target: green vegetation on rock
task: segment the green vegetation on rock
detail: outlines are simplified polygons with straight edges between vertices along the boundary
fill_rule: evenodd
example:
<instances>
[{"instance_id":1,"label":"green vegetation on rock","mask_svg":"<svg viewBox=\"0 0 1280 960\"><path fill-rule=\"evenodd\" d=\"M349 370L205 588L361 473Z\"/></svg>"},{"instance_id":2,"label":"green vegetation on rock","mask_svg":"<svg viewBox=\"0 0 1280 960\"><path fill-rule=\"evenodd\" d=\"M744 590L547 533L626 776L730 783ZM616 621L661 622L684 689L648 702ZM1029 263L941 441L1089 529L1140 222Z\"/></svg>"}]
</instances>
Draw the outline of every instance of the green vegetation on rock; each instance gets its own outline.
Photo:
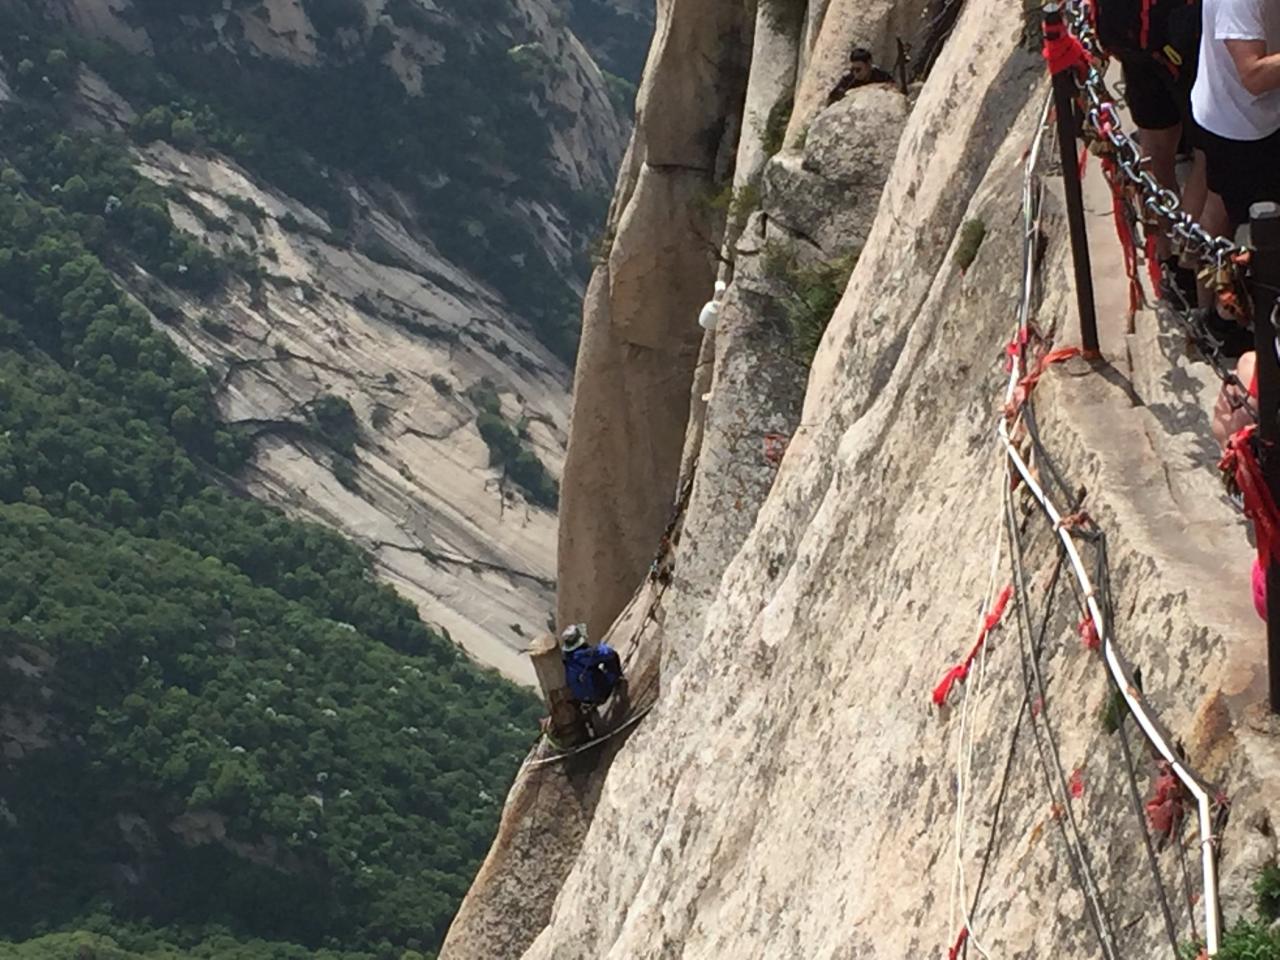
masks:
<instances>
[{"instance_id":1,"label":"green vegetation on rock","mask_svg":"<svg viewBox=\"0 0 1280 960\"><path fill-rule=\"evenodd\" d=\"M1280 868L1273 863L1266 865L1252 887L1255 897L1256 917L1240 917L1223 932L1216 960L1280 960L1280 896ZM1184 960L1195 960L1203 955L1200 943L1184 943L1180 951Z\"/></svg>"},{"instance_id":2,"label":"green vegetation on rock","mask_svg":"<svg viewBox=\"0 0 1280 960\"><path fill-rule=\"evenodd\" d=\"M779 99L772 107L766 119L765 127L762 134L762 146L767 155L772 156L780 151L785 143L785 135L790 122L794 107L794 99L790 96L786 96Z\"/></svg>"},{"instance_id":3,"label":"green vegetation on rock","mask_svg":"<svg viewBox=\"0 0 1280 960\"><path fill-rule=\"evenodd\" d=\"M806 364L811 362L829 322L844 293L860 252L854 251L830 260L808 261L801 259L794 246L775 242L764 247L762 264L764 275L780 288L780 298L789 334L796 356Z\"/></svg>"},{"instance_id":4,"label":"green vegetation on rock","mask_svg":"<svg viewBox=\"0 0 1280 960\"><path fill-rule=\"evenodd\" d=\"M986 226L983 221L975 219L969 219L962 224L954 256L954 260L961 272L967 271L974 261L986 235Z\"/></svg>"},{"instance_id":5,"label":"green vegetation on rock","mask_svg":"<svg viewBox=\"0 0 1280 960\"><path fill-rule=\"evenodd\" d=\"M490 453L490 466L502 468L505 476L524 492L531 503L554 510L559 504L559 486L533 451L526 448L523 431L512 427L502 415L500 401L492 382L482 380L468 389L468 397L478 407L477 428Z\"/></svg>"}]
</instances>

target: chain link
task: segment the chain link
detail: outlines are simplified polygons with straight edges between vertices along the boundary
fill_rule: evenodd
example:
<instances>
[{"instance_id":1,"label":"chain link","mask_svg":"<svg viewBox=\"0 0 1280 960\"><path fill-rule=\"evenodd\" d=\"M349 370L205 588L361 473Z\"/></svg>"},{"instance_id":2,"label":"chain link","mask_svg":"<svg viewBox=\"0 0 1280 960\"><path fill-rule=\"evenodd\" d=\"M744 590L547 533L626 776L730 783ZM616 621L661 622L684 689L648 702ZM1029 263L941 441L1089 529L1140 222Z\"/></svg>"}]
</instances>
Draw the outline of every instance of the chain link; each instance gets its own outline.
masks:
<instances>
[{"instance_id":1,"label":"chain link","mask_svg":"<svg viewBox=\"0 0 1280 960\"><path fill-rule=\"evenodd\" d=\"M1088 0L1066 0L1066 14L1070 28L1090 56L1090 62L1084 79L1078 83L1084 102L1084 119L1092 134L1112 149L1119 170L1141 194L1143 209L1169 223L1169 235L1180 241L1183 249L1192 253L1204 264L1220 267L1242 249L1229 239L1212 235L1184 210L1176 193L1161 186L1143 166L1144 156L1139 146L1122 128L1114 98L1107 89L1103 72L1109 56L1098 39L1088 12Z\"/></svg>"},{"instance_id":2,"label":"chain link","mask_svg":"<svg viewBox=\"0 0 1280 960\"><path fill-rule=\"evenodd\" d=\"M1098 142L1106 144L1111 149L1116 168L1137 191L1141 210L1169 224L1169 235L1202 264L1220 271L1232 262L1233 257L1244 251L1229 239L1212 235L1183 209L1178 194L1161 185L1144 165L1145 157L1138 143L1124 132L1115 100L1106 86L1104 72L1109 56L1098 39L1088 12L1088 0L1067 0L1065 8L1068 25L1091 58L1083 80L1077 81L1082 97L1084 122ZM1223 342L1207 329L1172 277L1166 273L1165 287L1177 301L1168 312L1223 382L1234 387L1233 406L1245 410L1256 421L1257 414L1246 387L1235 374L1235 361L1223 354ZM1280 357L1280 342L1278 338L1277 353ZM1280 317L1279 302L1276 316Z\"/></svg>"},{"instance_id":3,"label":"chain link","mask_svg":"<svg viewBox=\"0 0 1280 960\"><path fill-rule=\"evenodd\" d=\"M1166 276L1166 288L1177 302L1169 304L1170 309L1161 313L1172 319L1205 359L1221 381L1236 388L1229 396L1229 401L1233 409L1244 410L1252 420L1257 421L1257 410L1247 387L1235 373L1236 360L1223 354L1223 342L1207 330L1173 278ZM1277 341L1277 352L1280 357L1280 341ZM1280 313L1280 302L1276 307Z\"/></svg>"}]
</instances>

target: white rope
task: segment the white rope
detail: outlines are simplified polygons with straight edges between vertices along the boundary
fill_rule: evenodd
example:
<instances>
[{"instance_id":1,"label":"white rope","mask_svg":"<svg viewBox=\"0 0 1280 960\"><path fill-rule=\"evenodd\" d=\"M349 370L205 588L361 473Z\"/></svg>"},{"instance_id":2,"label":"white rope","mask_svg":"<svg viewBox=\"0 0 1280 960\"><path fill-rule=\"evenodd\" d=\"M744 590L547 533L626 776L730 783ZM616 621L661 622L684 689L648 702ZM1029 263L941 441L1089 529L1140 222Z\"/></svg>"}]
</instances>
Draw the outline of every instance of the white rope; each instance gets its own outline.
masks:
<instances>
[{"instance_id":1,"label":"white rope","mask_svg":"<svg viewBox=\"0 0 1280 960\"><path fill-rule=\"evenodd\" d=\"M956 865L953 880L953 898L957 890L963 911L969 899L964 884L963 857L964 853L965 815L967 804L968 783L971 779L972 761L975 740L970 721L970 702L981 694L986 662L986 643L979 652L978 669L971 692L967 682L963 683L963 693L959 704L960 714L956 738L956 793L955 840ZM991 554L990 571L978 617L980 629L992 607L1002 553L1001 527L997 526ZM952 921L954 926L956 910L953 902ZM999 509L1004 510L1003 500Z\"/></svg>"},{"instance_id":2,"label":"white rope","mask_svg":"<svg viewBox=\"0 0 1280 960\"><path fill-rule=\"evenodd\" d=\"M1184 765L1168 743L1150 715L1140 692L1135 690L1125 674L1112 641L1110 625L1094 595L1093 586L1068 527L1062 523L1063 516L1045 494L1009 437L1006 423L1002 418L998 426L999 439L1025 487L1049 520L1064 548L1074 575L1085 599L1086 612L1092 619L1101 641L1105 663L1119 691L1147 739L1196 799L1201 839L1201 860L1203 879L1206 947L1210 956L1216 955L1219 946L1218 893L1213 838L1212 800L1202 783Z\"/></svg>"},{"instance_id":3,"label":"white rope","mask_svg":"<svg viewBox=\"0 0 1280 960\"><path fill-rule=\"evenodd\" d=\"M972 766L976 740L972 733L970 718L970 703L981 697L987 670L987 655L989 643L984 643L978 653L977 676L971 693L966 682L960 704L961 712L957 743L955 841L955 871L953 877L953 899L951 929L955 927L955 898L957 894L969 941L984 958L991 956L978 940L969 908L969 897L965 877L964 863L967 820L968 793L972 779ZM1002 515L1006 506L1008 467L1006 462L1003 471L994 472L1001 490L988 582L979 616L980 629L996 603L999 567L1003 556Z\"/></svg>"},{"instance_id":4,"label":"white rope","mask_svg":"<svg viewBox=\"0 0 1280 960\"><path fill-rule=\"evenodd\" d=\"M1102 645L1105 663L1117 687L1146 737L1196 799L1201 837L1201 856L1204 890L1206 945L1209 956L1217 955L1219 943L1219 913L1215 855L1212 828L1212 800L1201 782L1188 770L1170 747L1150 716L1141 695L1133 689L1122 667L1112 641L1110 626L1097 602L1092 584L1070 531L1063 523L1063 516L1050 501L1012 442L1007 421L1002 414L998 423L998 436L1010 463L1016 468L1025 486L1047 516L1065 551ZM1032 207L1034 171L1039 158L1052 100L1051 92L1046 98L1037 135L1027 157L1023 198L1025 215ZM1015 336L1021 341L1028 328L1034 280L1034 264L1029 257L1024 266L1023 287ZM1006 404L1012 400L1022 376L1020 357L1015 354L1010 364L1010 374L1006 391ZM1026 216L1023 221L1029 231L1031 218Z\"/></svg>"},{"instance_id":5,"label":"white rope","mask_svg":"<svg viewBox=\"0 0 1280 960\"><path fill-rule=\"evenodd\" d=\"M972 695L966 683L960 704L961 714L957 737L956 806L954 841L955 862L951 886L950 929L955 929L957 912L962 915L969 942L986 959L991 953L978 939L973 917L969 914L969 898L965 877L964 862L967 819L968 793L972 778L972 763L975 745L970 718L970 700L981 695L987 671L987 643L979 652L977 675ZM1028 252L1025 256L1018 322L1019 329L1026 329L1035 282L1034 255L1030 249L1040 225L1036 173L1052 106L1051 91L1045 98L1035 135L1024 163L1023 203L1024 247ZM979 623L983 623L992 606L1003 549L1004 515L1009 488L1010 469L1006 459L1002 468L994 472L1000 490L990 574ZM1011 395L1020 378L1019 359L1015 354L1010 363L1010 377L1007 393Z\"/></svg>"},{"instance_id":6,"label":"white rope","mask_svg":"<svg viewBox=\"0 0 1280 960\"><path fill-rule=\"evenodd\" d=\"M1102 610L1070 529L1063 522L1064 518L1041 487L1011 439L1009 423L1002 414L996 431L1005 459L1003 496L1008 497L1013 469L1049 521L1059 539L1101 642L1105 665L1146 739L1167 763L1195 799L1199 823L1207 955L1215 956L1219 949L1220 932L1212 801L1207 789L1177 756L1152 718L1141 695L1129 681L1115 649L1109 623ZM1021 343L1028 331L1036 277L1033 243L1040 226L1036 175L1052 104L1051 93L1045 99L1035 137L1026 158L1023 191L1025 257L1015 342ZM956 864L952 887L952 913L954 929L955 899L958 893L969 940L984 958L991 956L975 937L973 918L969 916L963 864L964 822L972 776L973 739L969 710L970 693L966 689L961 705L961 721L957 741L957 765ZM1024 374L1019 353L1013 351L1004 401L1011 402ZM973 697L981 693L986 667L986 650L983 646ZM1100 909L1100 894L1087 874L1090 894Z\"/></svg>"}]
</instances>

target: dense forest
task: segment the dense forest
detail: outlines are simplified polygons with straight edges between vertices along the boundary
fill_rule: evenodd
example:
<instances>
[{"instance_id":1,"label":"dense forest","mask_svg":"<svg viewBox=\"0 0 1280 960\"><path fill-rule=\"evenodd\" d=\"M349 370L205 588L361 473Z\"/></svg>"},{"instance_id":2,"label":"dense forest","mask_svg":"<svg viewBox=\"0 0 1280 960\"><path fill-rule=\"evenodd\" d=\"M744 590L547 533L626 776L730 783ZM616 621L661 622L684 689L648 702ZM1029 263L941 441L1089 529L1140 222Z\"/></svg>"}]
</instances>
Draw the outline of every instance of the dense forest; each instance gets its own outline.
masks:
<instances>
[{"instance_id":1,"label":"dense forest","mask_svg":"<svg viewBox=\"0 0 1280 960\"><path fill-rule=\"evenodd\" d=\"M503 796L535 732L539 707L533 696L476 667L389 588L374 581L367 557L336 535L236 496L227 482L253 453L250 437L218 422L207 375L186 359L117 278L140 269L191 297L215 299L227 285L263 282L253 257L212 252L174 226L164 190L135 172L127 139L75 129L69 106L80 70L90 65L139 106L133 144L158 139L223 151L323 211L335 235L351 224L344 175L378 177L418 196L434 217L476 216L475 192L492 192L486 173L421 146L460 133L457 109L482 110L492 149L515 157L544 132L518 86L524 66L490 50L492 90L449 81L410 101L363 49L318 72L265 63L252 79L172 13L199 14L224 4L199 0L147 0L135 8L161 40L152 61L77 36L42 20L35 4L0 0L0 70L18 99L0 105L0 577L0 723L6 748L0 762L0 954L18 960L175 960L180 956L229 960L414 960L431 957L491 838ZM565 357L573 353L573 290L561 273L487 202L490 230L452 230L461 258L483 264L505 243L525 257L528 269L494 281ZM532 498L554 504L554 485L494 410L485 410L484 438ZM320 31L331 38L353 25L356 5L340 0L306 0ZM336 401L316 405L316 435L341 448L345 408ZM460 189L433 198L420 170L450 165ZM561 190L550 170L529 168L524 188L532 194ZM423 7L391 2L391 16L415 19ZM468 16L497 15L500 5L471 2Z\"/></svg>"}]
</instances>

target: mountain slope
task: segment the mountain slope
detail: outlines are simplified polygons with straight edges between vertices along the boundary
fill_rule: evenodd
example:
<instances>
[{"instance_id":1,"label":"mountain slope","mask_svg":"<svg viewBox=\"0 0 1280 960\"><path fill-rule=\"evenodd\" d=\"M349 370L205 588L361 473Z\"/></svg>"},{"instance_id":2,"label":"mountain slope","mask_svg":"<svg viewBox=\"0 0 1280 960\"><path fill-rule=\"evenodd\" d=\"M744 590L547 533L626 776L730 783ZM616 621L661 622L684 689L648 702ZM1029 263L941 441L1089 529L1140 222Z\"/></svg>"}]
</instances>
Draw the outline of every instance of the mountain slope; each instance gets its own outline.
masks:
<instances>
[{"instance_id":1,"label":"mountain slope","mask_svg":"<svg viewBox=\"0 0 1280 960\"><path fill-rule=\"evenodd\" d=\"M554 505L567 428L566 361L573 354L582 277L625 136L625 122L605 77L552 3L431 8L416 2L358 3L172 4L55 0L43 5L6 0L7 9L26 16L46 7L67 30L11 30L0 72L29 99L55 83L66 122L92 136L130 140L133 163L163 189L170 215L184 232L252 269L198 297L167 276L121 259L112 271L200 365L214 369L219 412L259 434L257 453L239 485L294 514L333 525L374 553L385 576L477 658L529 683L522 632L540 626L552 606ZM302 431L315 405L331 395L352 406L356 440L341 457ZM44 57L64 47L73 68L49 75Z\"/></svg>"}]
</instances>

